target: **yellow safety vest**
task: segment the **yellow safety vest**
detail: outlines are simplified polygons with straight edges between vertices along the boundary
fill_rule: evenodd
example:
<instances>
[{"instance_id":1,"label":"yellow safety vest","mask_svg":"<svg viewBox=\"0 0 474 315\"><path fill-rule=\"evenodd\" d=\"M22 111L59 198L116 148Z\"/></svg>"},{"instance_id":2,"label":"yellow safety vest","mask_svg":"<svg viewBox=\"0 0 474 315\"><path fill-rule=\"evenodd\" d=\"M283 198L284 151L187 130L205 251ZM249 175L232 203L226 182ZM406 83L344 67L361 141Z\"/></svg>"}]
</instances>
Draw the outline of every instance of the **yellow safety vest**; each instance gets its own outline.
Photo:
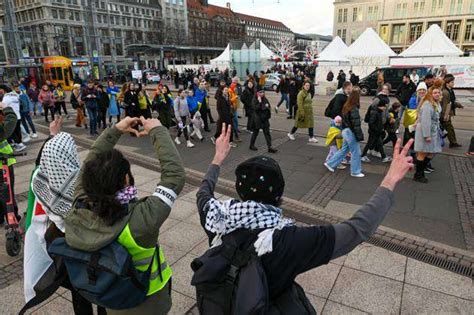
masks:
<instances>
[{"instance_id":1,"label":"yellow safety vest","mask_svg":"<svg viewBox=\"0 0 474 315\"><path fill-rule=\"evenodd\" d=\"M8 142L7 140L4 140L0 142L0 155L12 155L14 152L11 146ZM7 166L10 166L16 163L16 159L12 157L7 160ZM1 160L0 161L0 167L4 165L3 164Z\"/></svg>"},{"instance_id":2,"label":"yellow safety vest","mask_svg":"<svg viewBox=\"0 0 474 315\"><path fill-rule=\"evenodd\" d=\"M155 255L155 259L152 258L156 253L156 247L146 248L139 246L134 239L130 230L129 224L128 223L118 238L118 242L127 249L128 253L131 255L135 267L138 271L145 272L147 271L152 260L153 260L153 264L151 270L149 287L147 297L161 290L165 286L172 276L172 270L166 261L162 249L159 247L159 264Z\"/></svg>"}]
</instances>

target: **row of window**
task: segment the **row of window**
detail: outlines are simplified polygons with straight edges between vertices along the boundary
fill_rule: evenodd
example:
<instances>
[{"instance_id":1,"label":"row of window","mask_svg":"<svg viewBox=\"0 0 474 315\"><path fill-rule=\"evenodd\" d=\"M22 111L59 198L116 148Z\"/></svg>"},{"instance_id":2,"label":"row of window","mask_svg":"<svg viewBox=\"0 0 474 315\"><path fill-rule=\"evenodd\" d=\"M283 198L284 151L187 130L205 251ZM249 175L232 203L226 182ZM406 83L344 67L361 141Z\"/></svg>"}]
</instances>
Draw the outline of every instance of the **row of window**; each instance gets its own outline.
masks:
<instances>
[{"instance_id":1,"label":"row of window","mask_svg":"<svg viewBox=\"0 0 474 315\"><path fill-rule=\"evenodd\" d=\"M372 21L374 21L378 19L379 12L379 8L377 4L372 6L368 6L367 11L367 20ZM352 22L358 22L363 21L363 8L359 7L354 7L352 10ZM342 9L338 9L338 13L337 18L338 23L347 23L348 21L348 14L349 10L348 8L344 8Z\"/></svg>"}]
</instances>

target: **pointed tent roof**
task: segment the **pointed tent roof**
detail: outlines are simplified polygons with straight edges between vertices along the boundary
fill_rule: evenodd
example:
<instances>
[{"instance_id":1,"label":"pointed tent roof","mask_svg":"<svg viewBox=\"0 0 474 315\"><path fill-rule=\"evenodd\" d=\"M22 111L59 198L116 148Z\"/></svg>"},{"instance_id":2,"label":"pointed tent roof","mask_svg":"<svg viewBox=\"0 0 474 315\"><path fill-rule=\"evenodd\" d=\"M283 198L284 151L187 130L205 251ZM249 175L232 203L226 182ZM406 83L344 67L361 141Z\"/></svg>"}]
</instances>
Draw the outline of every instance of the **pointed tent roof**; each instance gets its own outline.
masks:
<instances>
[{"instance_id":1,"label":"pointed tent roof","mask_svg":"<svg viewBox=\"0 0 474 315\"><path fill-rule=\"evenodd\" d=\"M211 62L215 63L220 62L229 62L230 60L230 45L228 44L224 51L223 51L221 55L220 55L216 58L211 60Z\"/></svg>"},{"instance_id":2,"label":"pointed tent roof","mask_svg":"<svg viewBox=\"0 0 474 315\"><path fill-rule=\"evenodd\" d=\"M396 56L396 54L380 37L374 30L373 28L367 28L349 47L346 54L347 57L385 57Z\"/></svg>"},{"instance_id":3,"label":"pointed tent roof","mask_svg":"<svg viewBox=\"0 0 474 315\"><path fill-rule=\"evenodd\" d=\"M346 57L346 53L348 49L348 47L342 40L339 36L336 36L321 53L318 57L318 61L330 61L349 62L350 60Z\"/></svg>"},{"instance_id":4,"label":"pointed tent roof","mask_svg":"<svg viewBox=\"0 0 474 315\"><path fill-rule=\"evenodd\" d=\"M450 56L459 56L464 53L451 41L437 24L433 24L418 39L408 48L399 55L402 57L422 57L443 56L441 57Z\"/></svg>"},{"instance_id":5,"label":"pointed tent roof","mask_svg":"<svg viewBox=\"0 0 474 315\"><path fill-rule=\"evenodd\" d=\"M263 59L273 59L273 58L275 55L275 53L266 46L263 42L264 41L260 41L260 58Z\"/></svg>"}]
</instances>

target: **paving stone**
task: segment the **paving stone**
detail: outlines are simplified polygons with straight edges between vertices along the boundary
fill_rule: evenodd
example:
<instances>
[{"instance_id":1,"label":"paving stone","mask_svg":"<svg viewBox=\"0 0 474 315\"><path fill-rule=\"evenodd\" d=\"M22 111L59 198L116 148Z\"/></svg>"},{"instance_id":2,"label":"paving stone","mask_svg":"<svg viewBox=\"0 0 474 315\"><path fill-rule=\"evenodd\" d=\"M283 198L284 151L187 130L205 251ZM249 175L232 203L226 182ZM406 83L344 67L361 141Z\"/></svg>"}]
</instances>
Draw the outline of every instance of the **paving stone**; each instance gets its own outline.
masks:
<instances>
[{"instance_id":1,"label":"paving stone","mask_svg":"<svg viewBox=\"0 0 474 315\"><path fill-rule=\"evenodd\" d=\"M326 302L326 299L310 294L306 293L306 295L313 306L316 310L317 314L321 314L324 306Z\"/></svg>"},{"instance_id":2,"label":"paving stone","mask_svg":"<svg viewBox=\"0 0 474 315\"><path fill-rule=\"evenodd\" d=\"M174 290L173 289L172 302L172 307L169 313L171 315L182 315L184 314L196 303L195 300L178 292Z\"/></svg>"},{"instance_id":3,"label":"paving stone","mask_svg":"<svg viewBox=\"0 0 474 315\"><path fill-rule=\"evenodd\" d=\"M195 297L195 288L191 285L192 271L190 266L191 262L198 256L192 254L188 254L183 257L178 261L171 266L173 270L173 279L172 285L174 290L189 297Z\"/></svg>"},{"instance_id":4,"label":"paving stone","mask_svg":"<svg viewBox=\"0 0 474 315\"><path fill-rule=\"evenodd\" d=\"M181 222L173 227L169 230L160 235L160 244L165 245L175 248L188 252L195 246L205 239L206 237L205 233L201 227L192 224Z\"/></svg>"},{"instance_id":5,"label":"paving stone","mask_svg":"<svg viewBox=\"0 0 474 315\"><path fill-rule=\"evenodd\" d=\"M344 266L394 279L394 280L403 281L405 271L406 257L372 245L366 244L361 244L350 253L345 261Z\"/></svg>"},{"instance_id":6,"label":"paving stone","mask_svg":"<svg viewBox=\"0 0 474 315\"><path fill-rule=\"evenodd\" d=\"M70 314L74 314L73 305L72 307L72 302L62 297L57 297L51 301L40 308L31 313L37 315L57 315Z\"/></svg>"},{"instance_id":7,"label":"paving stone","mask_svg":"<svg viewBox=\"0 0 474 315\"><path fill-rule=\"evenodd\" d=\"M400 302L402 290L402 283L397 281L360 271L343 267L329 296L329 300L339 303L364 311L371 313L390 314L398 314L400 306Z\"/></svg>"},{"instance_id":8,"label":"paving stone","mask_svg":"<svg viewBox=\"0 0 474 315\"><path fill-rule=\"evenodd\" d=\"M329 263L329 264L318 267L300 275L295 280L304 288L305 292L321 297L327 298L333 285L336 280L341 269L340 265Z\"/></svg>"},{"instance_id":9,"label":"paving stone","mask_svg":"<svg viewBox=\"0 0 474 315\"><path fill-rule=\"evenodd\" d=\"M161 244L160 245L161 247L168 263L170 265L174 264L176 262L187 254L187 252L176 248Z\"/></svg>"},{"instance_id":10,"label":"paving stone","mask_svg":"<svg viewBox=\"0 0 474 315\"><path fill-rule=\"evenodd\" d=\"M403 291L403 294L401 310L401 314L421 314L419 313L428 314L472 314L474 309L474 302L437 292L409 284L405 284Z\"/></svg>"},{"instance_id":11,"label":"paving stone","mask_svg":"<svg viewBox=\"0 0 474 315\"><path fill-rule=\"evenodd\" d=\"M407 283L415 285L451 295L462 298L474 300L474 287L472 279L447 271L443 269L408 258L405 282Z\"/></svg>"},{"instance_id":12,"label":"paving stone","mask_svg":"<svg viewBox=\"0 0 474 315\"><path fill-rule=\"evenodd\" d=\"M170 218L171 218L182 221L187 219L197 212L198 210L196 204L186 200L178 199L174 204L170 214Z\"/></svg>"},{"instance_id":13,"label":"paving stone","mask_svg":"<svg viewBox=\"0 0 474 315\"><path fill-rule=\"evenodd\" d=\"M320 314L342 314L353 315L351 314L357 315L368 314L368 313L360 311L356 309L328 300L324 308Z\"/></svg>"}]
</instances>

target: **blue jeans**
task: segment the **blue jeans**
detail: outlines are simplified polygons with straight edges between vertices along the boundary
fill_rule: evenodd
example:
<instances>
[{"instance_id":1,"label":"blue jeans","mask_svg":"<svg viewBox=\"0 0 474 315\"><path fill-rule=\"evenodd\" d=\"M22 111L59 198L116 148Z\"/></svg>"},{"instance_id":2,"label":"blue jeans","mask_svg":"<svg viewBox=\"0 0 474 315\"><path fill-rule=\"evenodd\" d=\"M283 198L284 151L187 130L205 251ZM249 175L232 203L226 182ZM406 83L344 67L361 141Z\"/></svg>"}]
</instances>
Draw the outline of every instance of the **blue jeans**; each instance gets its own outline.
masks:
<instances>
[{"instance_id":1,"label":"blue jeans","mask_svg":"<svg viewBox=\"0 0 474 315\"><path fill-rule=\"evenodd\" d=\"M30 133L29 126L31 129L32 133L36 133L36 130L34 124L30 115L30 112L22 112L20 113L21 117L21 122L26 132L27 133L29 134Z\"/></svg>"},{"instance_id":2,"label":"blue jeans","mask_svg":"<svg viewBox=\"0 0 474 315\"><path fill-rule=\"evenodd\" d=\"M284 101L285 103L286 109L289 109L289 94L285 93L281 93L281 97L279 103L278 102L277 107L281 107L280 106Z\"/></svg>"},{"instance_id":3,"label":"blue jeans","mask_svg":"<svg viewBox=\"0 0 474 315\"><path fill-rule=\"evenodd\" d=\"M331 168L335 169L344 159L349 151L351 152L351 174L356 175L362 173L361 164L361 152L359 143L356 139L354 134L348 127L342 131L342 135L344 140L342 148L333 155L331 159L326 162Z\"/></svg>"},{"instance_id":4,"label":"blue jeans","mask_svg":"<svg viewBox=\"0 0 474 315\"><path fill-rule=\"evenodd\" d=\"M234 134L238 137L239 130L238 119L238 111L235 111L233 115L233 130Z\"/></svg>"},{"instance_id":5,"label":"blue jeans","mask_svg":"<svg viewBox=\"0 0 474 315\"><path fill-rule=\"evenodd\" d=\"M97 109L95 109L87 108L87 110L89 118L89 123L90 133L91 135L96 133L97 131Z\"/></svg>"},{"instance_id":6,"label":"blue jeans","mask_svg":"<svg viewBox=\"0 0 474 315\"><path fill-rule=\"evenodd\" d=\"M38 101L31 101L30 106L30 112L33 112L36 116L36 112L37 113L41 115L43 112L42 104Z\"/></svg>"}]
</instances>

